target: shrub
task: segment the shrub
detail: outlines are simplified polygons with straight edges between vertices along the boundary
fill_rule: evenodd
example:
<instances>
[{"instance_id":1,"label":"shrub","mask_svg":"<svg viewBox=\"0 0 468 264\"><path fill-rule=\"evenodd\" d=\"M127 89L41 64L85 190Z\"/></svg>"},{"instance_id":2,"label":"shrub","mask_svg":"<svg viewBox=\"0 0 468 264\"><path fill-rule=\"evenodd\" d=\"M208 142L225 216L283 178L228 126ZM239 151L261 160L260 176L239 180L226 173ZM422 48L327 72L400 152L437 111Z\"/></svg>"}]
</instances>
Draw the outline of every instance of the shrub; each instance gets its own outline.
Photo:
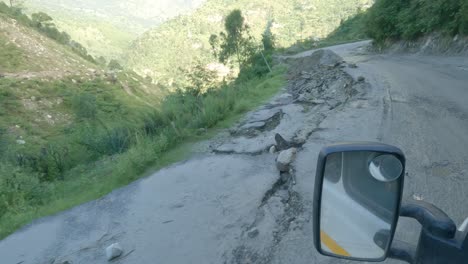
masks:
<instances>
[{"instance_id":1,"label":"shrub","mask_svg":"<svg viewBox=\"0 0 468 264\"><path fill-rule=\"evenodd\" d=\"M64 180L64 174L69 167L69 148L58 145L53 144L49 144L44 147L42 147L38 156L35 170L41 174L39 178L43 181L47 181Z\"/></svg>"},{"instance_id":2,"label":"shrub","mask_svg":"<svg viewBox=\"0 0 468 264\"><path fill-rule=\"evenodd\" d=\"M112 155L122 153L128 149L131 146L132 140L131 141L132 135L131 130L125 127L120 127L106 128L103 123L104 128L100 132L96 130L98 129L88 128L82 135L81 139L79 143L84 146L90 151L96 154L101 155Z\"/></svg>"},{"instance_id":3,"label":"shrub","mask_svg":"<svg viewBox=\"0 0 468 264\"><path fill-rule=\"evenodd\" d=\"M46 199L43 194L47 189L47 185L40 182L37 174L32 173L20 168L4 163L0 163L0 217L9 211L13 210L17 212L20 211L25 211L30 209L34 206L40 205L44 203Z\"/></svg>"},{"instance_id":4,"label":"shrub","mask_svg":"<svg viewBox=\"0 0 468 264\"><path fill-rule=\"evenodd\" d=\"M460 24L460 28L459 30L461 34L463 34L468 35L468 1L462 1L460 11L457 18Z\"/></svg>"},{"instance_id":5,"label":"shrub","mask_svg":"<svg viewBox=\"0 0 468 264\"><path fill-rule=\"evenodd\" d=\"M144 132L148 135L155 135L161 132L162 129L166 126L167 126L167 122L159 111L156 110L146 115L143 118L143 128Z\"/></svg>"},{"instance_id":6,"label":"shrub","mask_svg":"<svg viewBox=\"0 0 468 264\"><path fill-rule=\"evenodd\" d=\"M111 70L123 70L123 68L117 60L113 59L109 61L108 68Z\"/></svg>"},{"instance_id":7,"label":"shrub","mask_svg":"<svg viewBox=\"0 0 468 264\"><path fill-rule=\"evenodd\" d=\"M72 100L72 104L74 112L77 118L82 119L95 119L97 114L97 110L96 97L93 95L89 93L84 92L75 96Z\"/></svg>"}]
</instances>

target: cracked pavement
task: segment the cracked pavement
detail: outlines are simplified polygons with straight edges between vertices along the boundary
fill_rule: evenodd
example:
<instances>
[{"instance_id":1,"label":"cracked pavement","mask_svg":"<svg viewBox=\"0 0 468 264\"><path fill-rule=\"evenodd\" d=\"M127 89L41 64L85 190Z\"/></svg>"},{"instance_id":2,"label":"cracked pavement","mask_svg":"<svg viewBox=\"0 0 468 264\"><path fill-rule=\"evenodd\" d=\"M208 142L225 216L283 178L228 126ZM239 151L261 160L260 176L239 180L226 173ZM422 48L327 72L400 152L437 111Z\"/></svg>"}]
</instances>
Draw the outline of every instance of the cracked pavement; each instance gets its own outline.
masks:
<instances>
[{"instance_id":1,"label":"cracked pavement","mask_svg":"<svg viewBox=\"0 0 468 264\"><path fill-rule=\"evenodd\" d=\"M190 159L173 165L115 191L100 199L76 207L56 215L37 220L0 242L1 262L9 264L49 263L107 263L104 251L105 247L118 241L124 249L124 255L112 263L352 263L319 255L313 246L311 214L316 160L320 148L327 144L342 141L379 141L400 147L407 155L407 176L405 180L404 200L416 198L431 202L445 211L459 225L468 215L466 196L468 189L467 169L468 121L468 84L467 59L462 57L436 57L410 55L370 54L366 52L367 41L328 48L342 57L345 63L329 65L322 61L319 67L309 66L310 62L292 69L289 84L267 104L250 113L237 125L209 141L200 143L208 148ZM297 157L287 177L281 177L275 166L275 155L268 152L277 132L298 149ZM395 239L416 244L419 227L415 221L400 219ZM309 57L313 52L306 52L296 57ZM364 82L356 81L360 75L366 78ZM355 63L358 68L348 67L348 63ZM388 260L384 263L402 263L395 260ZM286 57L287 62L295 61Z\"/></svg>"}]
</instances>

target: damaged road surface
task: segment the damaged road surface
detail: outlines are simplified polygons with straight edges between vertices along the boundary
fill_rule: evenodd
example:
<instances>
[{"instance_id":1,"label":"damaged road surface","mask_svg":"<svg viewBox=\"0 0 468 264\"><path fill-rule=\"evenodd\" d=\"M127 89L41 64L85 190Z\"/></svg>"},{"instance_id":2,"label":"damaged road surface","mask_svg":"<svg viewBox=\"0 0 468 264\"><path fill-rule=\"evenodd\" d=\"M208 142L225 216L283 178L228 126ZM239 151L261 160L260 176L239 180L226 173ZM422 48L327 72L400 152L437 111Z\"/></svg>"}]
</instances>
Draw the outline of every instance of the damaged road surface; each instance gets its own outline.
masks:
<instances>
[{"instance_id":1,"label":"damaged road surface","mask_svg":"<svg viewBox=\"0 0 468 264\"><path fill-rule=\"evenodd\" d=\"M235 126L209 141L201 143L207 150L184 162L176 164L109 194L101 199L84 204L56 215L40 219L0 241L1 264L47 264L108 263L108 258L113 263L224 263L228 264L261 263L350 263L342 260L320 256L313 247L312 218L312 203L316 160L320 148L327 144L340 141L380 141L401 147L406 154L408 163L404 199L424 199L442 208L460 224L468 214L465 197L468 192L467 166L468 122L468 91L467 62L461 58L434 58L419 56L408 57L370 54L366 51L367 42L360 42L302 54L281 59L289 65L288 85L268 103L249 114ZM419 226L413 222L401 220L397 230L396 238L415 244ZM401 263L394 260L388 260L384 263Z\"/></svg>"}]
</instances>

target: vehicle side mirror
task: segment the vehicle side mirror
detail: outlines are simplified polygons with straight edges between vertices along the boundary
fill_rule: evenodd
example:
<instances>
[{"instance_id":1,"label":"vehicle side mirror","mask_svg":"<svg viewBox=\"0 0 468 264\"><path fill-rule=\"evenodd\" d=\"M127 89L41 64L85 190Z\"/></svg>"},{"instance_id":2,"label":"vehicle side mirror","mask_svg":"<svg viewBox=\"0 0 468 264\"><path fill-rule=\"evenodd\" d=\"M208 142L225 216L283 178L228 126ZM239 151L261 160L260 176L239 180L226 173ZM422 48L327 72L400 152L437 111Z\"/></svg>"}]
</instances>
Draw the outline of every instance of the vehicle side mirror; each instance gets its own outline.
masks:
<instances>
[{"instance_id":1,"label":"vehicle side mirror","mask_svg":"<svg viewBox=\"0 0 468 264\"><path fill-rule=\"evenodd\" d=\"M386 259L395 231L398 219L404 181L405 161L404 155L400 149L396 147L379 143L346 143L324 147L320 153L317 165L314 194L314 241L316 249L323 255L362 261L382 261Z\"/></svg>"}]
</instances>

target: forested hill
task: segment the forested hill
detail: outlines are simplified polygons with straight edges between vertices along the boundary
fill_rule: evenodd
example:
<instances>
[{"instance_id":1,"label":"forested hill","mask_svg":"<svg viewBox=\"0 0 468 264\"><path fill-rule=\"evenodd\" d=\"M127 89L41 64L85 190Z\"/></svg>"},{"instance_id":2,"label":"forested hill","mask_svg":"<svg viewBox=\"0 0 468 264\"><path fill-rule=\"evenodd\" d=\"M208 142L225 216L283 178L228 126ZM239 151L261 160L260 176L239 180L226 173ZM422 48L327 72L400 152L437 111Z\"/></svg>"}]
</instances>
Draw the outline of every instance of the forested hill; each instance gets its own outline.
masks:
<instances>
[{"instance_id":1,"label":"forested hill","mask_svg":"<svg viewBox=\"0 0 468 264\"><path fill-rule=\"evenodd\" d=\"M412 40L434 32L439 32L446 35L468 35L468 0L429 0L425 1L411 0L406 1L378 0L368 11L366 15L366 27L368 35L378 42L389 40Z\"/></svg>"},{"instance_id":2,"label":"forested hill","mask_svg":"<svg viewBox=\"0 0 468 264\"><path fill-rule=\"evenodd\" d=\"M103 56L107 59L111 58L115 59L119 59L121 54L130 44L135 39L141 34L150 29L157 26L167 20L181 14L187 13L201 5L205 0L90 0L82 0L78 1L70 0L11 0L13 5L22 7L24 12L28 14L39 12L45 12L53 17L57 26L60 30L68 32L72 38L79 42L95 57ZM10 5L10 0L3 0L6 4Z\"/></svg>"},{"instance_id":3,"label":"forested hill","mask_svg":"<svg viewBox=\"0 0 468 264\"><path fill-rule=\"evenodd\" d=\"M372 6L373 0L291 0L285 1L247 0L231 1L221 0L209 0L192 14L178 17L168 21L156 28L147 32L134 42L126 56L126 64L142 75L148 75L166 84L175 82L183 75L184 69L190 68L197 63L207 64L215 60L210 50L209 38L211 34L218 34L223 28L225 16L234 9L241 9L252 35L259 42L261 33L265 31L266 26L270 25L278 47L285 47L294 43L298 40L309 38L323 38L339 26L340 22L362 9Z\"/></svg>"}]
</instances>

